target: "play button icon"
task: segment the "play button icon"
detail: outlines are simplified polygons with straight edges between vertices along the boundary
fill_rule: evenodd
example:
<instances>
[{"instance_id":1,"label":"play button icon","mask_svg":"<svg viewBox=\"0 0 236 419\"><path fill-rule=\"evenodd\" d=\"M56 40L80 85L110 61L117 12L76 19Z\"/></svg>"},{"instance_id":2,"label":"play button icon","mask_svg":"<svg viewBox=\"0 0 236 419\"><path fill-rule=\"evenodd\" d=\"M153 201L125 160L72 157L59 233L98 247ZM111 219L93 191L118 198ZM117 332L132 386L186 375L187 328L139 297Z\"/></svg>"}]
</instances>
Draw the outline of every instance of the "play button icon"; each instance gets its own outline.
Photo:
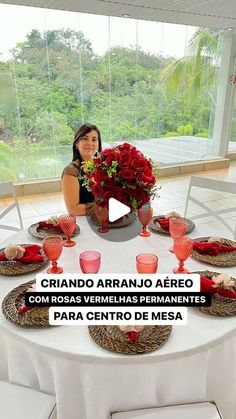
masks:
<instances>
[{"instance_id":1,"label":"play button icon","mask_svg":"<svg viewBox=\"0 0 236 419\"><path fill-rule=\"evenodd\" d=\"M116 221L117 220L131 212L131 211L130 207L122 203L114 198L110 198L108 204L108 213L109 221L112 222Z\"/></svg>"},{"instance_id":2,"label":"play button icon","mask_svg":"<svg viewBox=\"0 0 236 419\"><path fill-rule=\"evenodd\" d=\"M101 226L101 221L98 220L95 214L85 216L87 217L88 224L95 234L96 234L103 240L111 242L123 242L131 240L135 237L137 237L142 228L142 227L137 216L137 211L132 211L130 207L124 204L118 200L114 198L110 198L108 202L108 231L103 232L99 231Z\"/></svg>"}]
</instances>

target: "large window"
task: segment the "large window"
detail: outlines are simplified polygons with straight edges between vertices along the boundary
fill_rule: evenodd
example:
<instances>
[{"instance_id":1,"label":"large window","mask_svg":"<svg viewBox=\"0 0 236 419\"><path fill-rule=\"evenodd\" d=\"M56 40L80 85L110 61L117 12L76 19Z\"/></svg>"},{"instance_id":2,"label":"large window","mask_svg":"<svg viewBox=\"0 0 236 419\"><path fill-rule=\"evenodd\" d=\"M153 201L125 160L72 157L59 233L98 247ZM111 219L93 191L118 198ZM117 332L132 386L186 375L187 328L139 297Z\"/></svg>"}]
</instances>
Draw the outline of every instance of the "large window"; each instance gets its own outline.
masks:
<instances>
[{"instance_id":1,"label":"large window","mask_svg":"<svg viewBox=\"0 0 236 419\"><path fill-rule=\"evenodd\" d=\"M95 123L101 131L105 145L123 141L134 142L146 155L151 157L162 165L203 159L212 156L213 142L209 135L210 117L214 114L217 73L220 64L217 31L156 22L138 21L131 19L102 16L0 4L0 182L7 180L25 180L60 176L63 167L71 160L73 136L76 129L84 122Z\"/></svg>"},{"instance_id":2,"label":"large window","mask_svg":"<svg viewBox=\"0 0 236 419\"><path fill-rule=\"evenodd\" d=\"M229 147L229 152L236 152L236 94L235 92L236 88L235 79L234 79L234 83L232 86L231 92L233 103L232 115L231 128ZM234 75L233 75L235 78L236 72L236 58L235 56L234 71Z\"/></svg>"}]
</instances>

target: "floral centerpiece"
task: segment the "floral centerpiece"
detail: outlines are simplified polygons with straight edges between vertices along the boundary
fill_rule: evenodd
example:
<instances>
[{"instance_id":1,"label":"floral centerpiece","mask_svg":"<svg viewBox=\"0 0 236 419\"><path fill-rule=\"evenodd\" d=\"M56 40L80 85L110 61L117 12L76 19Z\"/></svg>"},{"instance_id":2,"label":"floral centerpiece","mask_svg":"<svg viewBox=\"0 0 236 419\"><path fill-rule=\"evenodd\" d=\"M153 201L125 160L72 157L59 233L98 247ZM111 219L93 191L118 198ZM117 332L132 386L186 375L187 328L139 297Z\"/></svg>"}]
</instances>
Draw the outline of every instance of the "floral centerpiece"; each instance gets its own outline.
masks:
<instances>
[{"instance_id":1,"label":"floral centerpiece","mask_svg":"<svg viewBox=\"0 0 236 419\"><path fill-rule=\"evenodd\" d=\"M130 206L131 210L137 210L150 201L156 194L157 187L155 187L156 179L154 175L154 168L151 160L146 158L136 147L124 142L123 144L110 148L104 149L97 158L91 161L87 161L83 163L83 170L85 174L83 177L83 184L87 189L93 193L96 203L102 207L107 207L110 198L115 198L126 205Z\"/></svg>"}]
</instances>

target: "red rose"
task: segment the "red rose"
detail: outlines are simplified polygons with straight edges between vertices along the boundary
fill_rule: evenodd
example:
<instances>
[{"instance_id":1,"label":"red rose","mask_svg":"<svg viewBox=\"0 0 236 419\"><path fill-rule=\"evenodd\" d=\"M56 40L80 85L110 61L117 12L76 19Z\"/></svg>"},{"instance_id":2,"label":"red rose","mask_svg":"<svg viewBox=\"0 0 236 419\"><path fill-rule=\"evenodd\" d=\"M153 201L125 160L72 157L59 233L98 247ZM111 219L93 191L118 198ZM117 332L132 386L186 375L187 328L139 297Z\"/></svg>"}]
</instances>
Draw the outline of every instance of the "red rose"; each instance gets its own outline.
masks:
<instances>
[{"instance_id":1,"label":"red rose","mask_svg":"<svg viewBox=\"0 0 236 419\"><path fill-rule=\"evenodd\" d=\"M97 182L92 188L92 192L95 197L98 196L104 195L103 194L104 190L103 189Z\"/></svg>"},{"instance_id":2,"label":"red rose","mask_svg":"<svg viewBox=\"0 0 236 419\"><path fill-rule=\"evenodd\" d=\"M109 154L113 152L113 150L109 148L105 148L107 149L104 149L101 153L102 158L103 156L107 156Z\"/></svg>"},{"instance_id":3,"label":"red rose","mask_svg":"<svg viewBox=\"0 0 236 419\"><path fill-rule=\"evenodd\" d=\"M96 182L100 182L104 180L105 178L109 178L108 177L101 169L97 169L96 172L95 171L93 178L94 176L94 181Z\"/></svg>"},{"instance_id":4,"label":"red rose","mask_svg":"<svg viewBox=\"0 0 236 419\"><path fill-rule=\"evenodd\" d=\"M116 186L111 189L103 191L103 202L107 204L110 198L114 198L122 202L124 202L124 198L122 188Z\"/></svg>"},{"instance_id":5,"label":"red rose","mask_svg":"<svg viewBox=\"0 0 236 419\"><path fill-rule=\"evenodd\" d=\"M130 169L122 169L124 170L120 170L120 172L118 174L119 178L123 180L130 181L132 181L136 179L136 177L134 171Z\"/></svg>"},{"instance_id":6,"label":"red rose","mask_svg":"<svg viewBox=\"0 0 236 419\"><path fill-rule=\"evenodd\" d=\"M113 178L109 178L108 175L102 182L102 187L105 189L112 189L116 187L116 184Z\"/></svg>"},{"instance_id":7,"label":"red rose","mask_svg":"<svg viewBox=\"0 0 236 419\"><path fill-rule=\"evenodd\" d=\"M94 159L94 164L96 167L100 165L102 161L101 158L101 156L98 157Z\"/></svg>"},{"instance_id":8,"label":"red rose","mask_svg":"<svg viewBox=\"0 0 236 419\"><path fill-rule=\"evenodd\" d=\"M132 163L132 168L137 171L140 172L144 170L147 166L147 160L144 158L137 158L139 159L135 159Z\"/></svg>"},{"instance_id":9,"label":"red rose","mask_svg":"<svg viewBox=\"0 0 236 419\"><path fill-rule=\"evenodd\" d=\"M150 201L150 197L143 189L139 188L137 188L132 194L135 199L137 200L138 204L138 209L143 205L148 202Z\"/></svg>"},{"instance_id":10,"label":"red rose","mask_svg":"<svg viewBox=\"0 0 236 419\"><path fill-rule=\"evenodd\" d=\"M104 150L101 152L101 159L103 162L106 161L107 157L109 156L113 156L113 149L108 148Z\"/></svg>"},{"instance_id":11,"label":"red rose","mask_svg":"<svg viewBox=\"0 0 236 419\"><path fill-rule=\"evenodd\" d=\"M144 186L154 186L156 182L155 176L153 175L151 170L149 169L146 170L138 175L137 180L138 182Z\"/></svg>"},{"instance_id":12,"label":"red rose","mask_svg":"<svg viewBox=\"0 0 236 419\"><path fill-rule=\"evenodd\" d=\"M120 153L117 157L117 161L120 168L127 168L131 167L132 161L132 156L130 155L130 151L124 150L120 152Z\"/></svg>"},{"instance_id":13,"label":"red rose","mask_svg":"<svg viewBox=\"0 0 236 419\"><path fill-rule=\"evenodd\" d=\"M128 143L124 143L119 145L118 144L117 149L119 149L121 151L125 150L129 150L132 146Z\"/></svg>"},{"instance_id":14,"label":"red rose","mask_svg":"<svg viewBox=\"0 0 236 419\"><path fill-rule=\"evenodd\" d=\"M105 164L109 167L111 166L113 161L115 161L115 159L113 153L111 153L107 155L105 160Z\"/></svg>"}]
</instances>

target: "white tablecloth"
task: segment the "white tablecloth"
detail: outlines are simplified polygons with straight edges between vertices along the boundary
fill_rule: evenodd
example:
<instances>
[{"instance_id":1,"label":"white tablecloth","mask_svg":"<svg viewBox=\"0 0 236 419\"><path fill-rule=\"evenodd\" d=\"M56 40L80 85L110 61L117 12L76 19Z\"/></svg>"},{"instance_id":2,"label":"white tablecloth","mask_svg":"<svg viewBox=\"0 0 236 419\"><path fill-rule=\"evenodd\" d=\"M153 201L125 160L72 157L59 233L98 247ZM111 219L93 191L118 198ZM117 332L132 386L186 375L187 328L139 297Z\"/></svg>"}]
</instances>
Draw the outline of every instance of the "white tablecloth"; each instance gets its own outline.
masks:
<instances>
[{"instance_id":1,"label":"white tablecloth","mask_svg":"<svg viewBox=\"0 0 236 419\"><path fill-rule=\"evenodd\" d=\"M108 352L97 346L90 338L86 327L67 326L44 329L26 329L17 327L7 321L1 313L0 320L0 378L38 389L56 395L58 408L58 419L109 419L110 411L159 406L180 403L212 400L216 402L225 419L236 419L236 318L221 318L205 315L189 307L188 312L189 321L187 326L175 326L167 343L157 351L143 356L124 356ZM81 217L78 222L81 227L81 232L77 239L77 247L64 249L60 262L66 273L79 272L78 254L85 250L99 250L102 254L102 266L100 272L109 273L135 273L135 255L146 251L156 253L159 257L159 273L169 273L177 263L175 256L167 251L172 241L169 237L153 234L148 238L136 237L130 241L113 243L102 239L88 228L86 218ZM16 286L35 277L33 273L18 277L0 277L0 300ZM37 242L24 231L16 234L10 242L19 243ZM192 270L218 270L189 259L186 264ZM220 268L220 270L236 275L236 268ZM196 237L203 235L201 229L196 229L192 235Z\"/></svg>"}]
</instances>

